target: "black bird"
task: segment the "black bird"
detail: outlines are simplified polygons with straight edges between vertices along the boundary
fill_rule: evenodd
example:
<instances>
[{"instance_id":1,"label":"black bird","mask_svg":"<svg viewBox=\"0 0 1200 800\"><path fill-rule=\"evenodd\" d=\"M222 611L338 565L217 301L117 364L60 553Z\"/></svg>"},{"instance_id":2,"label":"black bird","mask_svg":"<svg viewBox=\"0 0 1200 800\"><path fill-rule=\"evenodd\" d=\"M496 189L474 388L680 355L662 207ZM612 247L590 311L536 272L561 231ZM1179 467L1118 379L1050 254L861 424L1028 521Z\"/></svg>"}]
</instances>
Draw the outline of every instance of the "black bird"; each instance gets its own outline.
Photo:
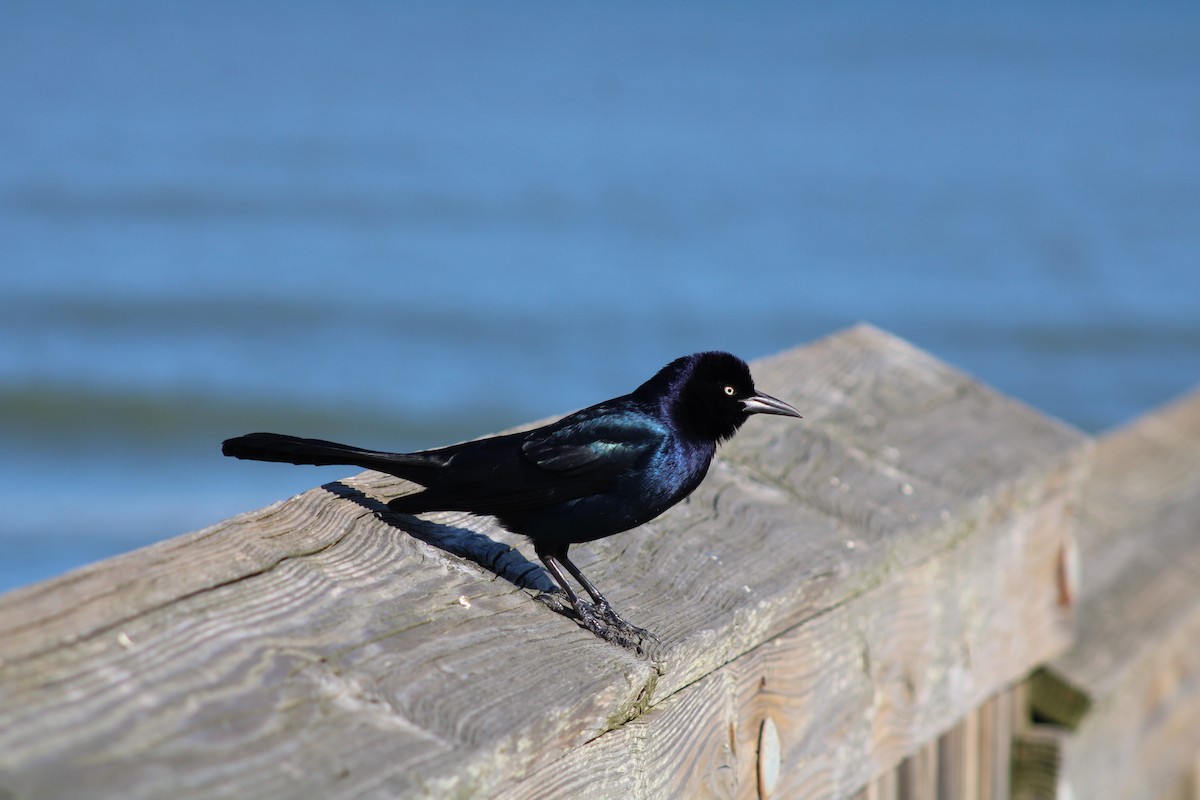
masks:
<instances>
[{"instance_id":1,"label":"black bird","mask_svg":"<svg viewBox=\"0 0 1200 800\"><path fill-rule=\"evenodd\" d=\"M223 454L243 459L317 465L353 465L390 474L424 486L424 491L396 498L387 504L395 512L461 511L492 516L508 530L530 537L536 552L562 590L584 627L607 639L606 622L633 636L650 635L620 618L600 592L568 558L568 546L609 536L644 524L689 495L704 478L719 443L731 437L753 413L801 416L791 405L756 390L747 363L726 352L701 352L674 360L631 393L580 410L544 427L413 453L377 452L327 441L256 432L223 442ZM580 584L596 605L581 600L562 573L564 567Z\"/></svg>"}]
</instances>

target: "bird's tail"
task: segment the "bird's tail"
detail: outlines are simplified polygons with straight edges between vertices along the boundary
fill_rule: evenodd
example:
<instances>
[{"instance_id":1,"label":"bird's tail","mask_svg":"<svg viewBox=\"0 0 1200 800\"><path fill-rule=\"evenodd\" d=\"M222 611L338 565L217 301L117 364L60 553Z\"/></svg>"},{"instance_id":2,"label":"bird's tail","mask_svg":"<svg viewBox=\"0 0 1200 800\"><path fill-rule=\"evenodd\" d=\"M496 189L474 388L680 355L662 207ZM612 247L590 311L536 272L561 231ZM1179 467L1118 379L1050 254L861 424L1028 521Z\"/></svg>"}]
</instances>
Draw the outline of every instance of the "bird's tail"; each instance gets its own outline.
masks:
<instances>
[{"instance_id":1,"label":"bird's tail","mask_svg":"<svg viewBox=\"0 0 1200 800\"><path fill-rule=\"evenodd\" d=\"M318 466L335 465L352 465L383 472L421 482L420 475L436 465L429 457L419 453L411 454L378 452L319 439L311 439L272 433L253 433L225 440L221 448L224 455L242 459Z\"/></svg>"}]
</instances>

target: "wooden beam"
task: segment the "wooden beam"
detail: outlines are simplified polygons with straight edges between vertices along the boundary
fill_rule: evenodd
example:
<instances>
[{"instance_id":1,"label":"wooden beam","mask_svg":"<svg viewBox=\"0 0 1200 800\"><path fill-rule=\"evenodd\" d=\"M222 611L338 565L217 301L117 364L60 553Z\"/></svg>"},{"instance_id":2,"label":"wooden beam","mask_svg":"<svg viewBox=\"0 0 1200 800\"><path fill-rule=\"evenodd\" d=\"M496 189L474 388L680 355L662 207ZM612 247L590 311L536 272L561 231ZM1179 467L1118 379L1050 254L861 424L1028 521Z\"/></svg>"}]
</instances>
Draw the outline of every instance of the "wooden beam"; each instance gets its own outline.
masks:
<instances>
[{"instance_id":1,"label":"wooden beam","mask_svg":"<svg viewBox=\"0 0 1200 800\"><path fill-rule=\"evenodd\" d=\"M1068 644L1071 624L1058 567L1071 544L1070 516L1088 460L1089 440L876 329L862 326L753 365L759 385L802 408L804 422L751 421L721 456L695 496L640 530L577 548L571 555L630 620L658 632L664 645L647 660L606 644L530 599L549 579L514 546L531 549L486 521L455 514L395 517L380 502L412 488L376 473L364 473L199 531L0 597L0 792L13 796L236 797L580 797L735 796L848 797Z\"/></svg>"}]
</instances>

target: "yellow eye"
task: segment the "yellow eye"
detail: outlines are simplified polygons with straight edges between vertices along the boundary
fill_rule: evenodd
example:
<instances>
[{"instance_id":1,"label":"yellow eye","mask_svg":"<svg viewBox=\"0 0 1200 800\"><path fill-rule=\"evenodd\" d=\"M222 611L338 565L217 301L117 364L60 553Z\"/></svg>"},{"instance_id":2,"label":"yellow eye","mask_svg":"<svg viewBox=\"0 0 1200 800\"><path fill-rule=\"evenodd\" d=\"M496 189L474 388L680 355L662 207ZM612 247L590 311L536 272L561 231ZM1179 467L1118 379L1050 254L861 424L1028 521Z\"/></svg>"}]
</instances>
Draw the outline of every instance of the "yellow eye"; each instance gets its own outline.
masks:
<instances>
[{"instance_id":1,"label":"yellow eye","mask_svg":"<svg viewBox=\"0 0 1200 800\"><path fill-rule=\"evenodd\" d=\"M734 387L730 385L725 385L724 390L725 394L732 397L737 393Z\"/></svg>"}]
</instances>

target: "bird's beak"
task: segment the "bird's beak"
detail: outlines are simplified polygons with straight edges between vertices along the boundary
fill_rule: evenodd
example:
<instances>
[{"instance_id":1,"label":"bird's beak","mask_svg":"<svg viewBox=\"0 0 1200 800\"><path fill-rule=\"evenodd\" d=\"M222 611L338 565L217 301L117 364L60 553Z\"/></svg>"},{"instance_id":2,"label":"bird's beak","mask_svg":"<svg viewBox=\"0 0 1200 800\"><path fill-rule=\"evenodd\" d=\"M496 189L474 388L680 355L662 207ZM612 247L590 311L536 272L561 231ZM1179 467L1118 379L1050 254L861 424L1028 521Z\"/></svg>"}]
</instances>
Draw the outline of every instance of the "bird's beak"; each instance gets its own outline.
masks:
<instances>
[{"instance_id":1,"label":"bird's beak","mask_svg":"<svg viewBox=\"0 0 1200 800\"><path fill-rule=\"evenodd\" d=\"M801 414L792 406L783 401L760 392L742 401L744 410L750 414L760 413L765 414L780 415L801 418Z\"/></svg>"}]
</instances>

